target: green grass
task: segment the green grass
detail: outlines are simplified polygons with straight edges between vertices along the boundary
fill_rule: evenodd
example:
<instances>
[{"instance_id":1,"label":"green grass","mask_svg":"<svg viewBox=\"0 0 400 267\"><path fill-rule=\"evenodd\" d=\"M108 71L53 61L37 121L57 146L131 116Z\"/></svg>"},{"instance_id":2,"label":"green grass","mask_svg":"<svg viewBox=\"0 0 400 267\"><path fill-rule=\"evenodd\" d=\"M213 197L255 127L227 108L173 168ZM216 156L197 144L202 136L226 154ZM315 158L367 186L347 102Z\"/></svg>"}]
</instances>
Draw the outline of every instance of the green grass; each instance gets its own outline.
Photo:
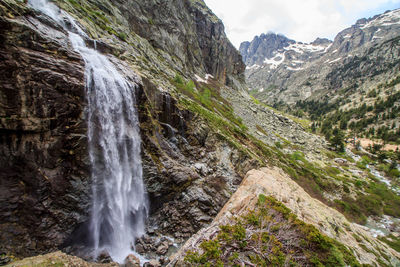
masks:
<instances>
[{"instance_id":1,"label":"green grass","mask_svg":"<svg viewBox=\"0 0 400 267\"><path fill-rule=\"evenodd\" d=\"M65 10L92 25L95 29L88 29L88 31L92 30L98 34L102 31L106 33L114 35L122 41L126 42L128 40L130 33L119 30L122 23L118 21L111 15L106 14L94 3L89 1L81 0L55 0L60 7Z\"/></svg>"},{"instance_id":2,"label":"green grass","mask_svg":"<svg viewBox=\"0 0 400 267\"><path fill-rule=\"evenodd\" d=\"M333 177L334 177L342 172L338 169L338 168L330 166L325 167L324 169L327 173L329 175Z\"/></svg>"},{"instance_id":3,"label":"green grass","mask_svg":"<svg viewBox=\"0 0 400 267\"><path fill-rule=\"evenodd\" d=\"M187 96L198 104L210 111L219 115L232 123L243 131L247 131L247 127L242 122L241 118L236 117L230 104L220 95L220 91L219 84L215 82L211 84L198 83L191 80L185 83L183 79L180 75L176 75L174 79L173 78L171 82L175 85L179 92Z\"/></svg>"},{"instance_id":4,"label":"green grass","mask_svg":"<svg viewBox=\"0 0 400 267\"><path fill-rule=\"evenodd\" d=\"M365 193L358 193L358 194L355 200L347 194L344 195L341 200L334 200L335 207L340 211L350 220L362 224L366 224L367 217L372 216L380 216L384 214L399 218L400 216L400 196L396 195L392 190L388 189L386 185L379 182L372 182L368 183L358 180L354 182L356 187L362 189Z\"/></svg>"},{"instance_id":5,"label":"green grass","mask_svg":"<svg viewBox=\"0 0 400 267\"><path fill-rule=\"evenodd\" d=\"M288 140L277 133L274 133L274 135L280 139L284 144L286 146L290 146L294 148L298 146L293 145L289 140Z\"/></svg>"},{"instance_id":6,"label":"green grass","mask_svg":"<svg viewBox=\"0 0 400 267\"><path fill-rule=\"evenodd\" d=\"M400 252L400 238L398 237L392 236L394 235L390 235L386 237L379 237L379 239L387 244L392 248L398 252Z\"/></svg>"},{"instance_id":7,"label":"green grass","mask_svg":"<svg viewBox=\"0 0 400 267\"><path fill-rule=\"evenodd\" d=\"M300 151L297 151L293 152L290 156L291 159L293 160L305 162L306 160L305 161L304 153Z\"/></svg>"}]
</instances>

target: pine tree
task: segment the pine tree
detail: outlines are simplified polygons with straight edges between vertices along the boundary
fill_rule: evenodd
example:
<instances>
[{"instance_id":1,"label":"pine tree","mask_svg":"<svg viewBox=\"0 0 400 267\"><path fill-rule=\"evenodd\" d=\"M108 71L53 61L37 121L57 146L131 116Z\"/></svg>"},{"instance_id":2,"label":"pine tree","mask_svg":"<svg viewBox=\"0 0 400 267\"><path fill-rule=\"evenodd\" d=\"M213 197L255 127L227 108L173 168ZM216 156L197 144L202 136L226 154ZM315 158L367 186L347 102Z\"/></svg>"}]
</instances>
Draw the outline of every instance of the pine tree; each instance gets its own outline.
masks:
<instances>
[{"instance_id":1,"label":"pine tree","mask_svg":"<svg viewBox=\"0 0 400 267\"><path fill-rule=\"evenodd\" d=\"M332 137L330 140L331 146L332 146L339 152L343 152L345 151L344 142L344 134L340 129L336 128L335 127L332 133L333 136Z\"/></svg>"}]
</instances>

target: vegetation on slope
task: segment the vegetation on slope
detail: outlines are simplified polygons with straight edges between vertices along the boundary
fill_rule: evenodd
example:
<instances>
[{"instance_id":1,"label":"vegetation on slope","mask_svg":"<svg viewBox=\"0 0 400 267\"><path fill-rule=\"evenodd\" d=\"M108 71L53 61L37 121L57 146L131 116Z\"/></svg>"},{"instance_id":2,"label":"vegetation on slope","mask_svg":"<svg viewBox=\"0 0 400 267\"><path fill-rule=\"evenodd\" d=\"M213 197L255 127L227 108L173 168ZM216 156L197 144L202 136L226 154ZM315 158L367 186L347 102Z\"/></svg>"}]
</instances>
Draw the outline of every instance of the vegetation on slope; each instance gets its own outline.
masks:
<instances>
[{"instance_id":1,"label":"vegetation on slope","mask_svg":"<svg viewBox=\"0 0 400 267\"><path fill-rule=\"evenodd\" d=\"M379 239L384 242L388 244L390 247L399 252L400 252L400 237L397 237L393 235L390 235L386 237L380 237Z\"/></svg>"},{"instance_id":2,"label":"vegetation on slope","mask_svg":"<svg viewBox=\"0 0 400 267\"><path fill-rule=\"evenodd\" d=\"M297 116L306 114L313 122L312 129L323 134L329 139L332 134L332 129L337 126L342 130L347 131L351 135L383 140L385 142L392 142L400 145L400 128L396 121L400 112L400 105L398 104L400 99L400 92L395 92L393 87L400 83L400 75L387 83L378 85L376 89L370 90L365 96L361 97L362 104L355 107L345 106L349 101L345 93L334 102L322 102L313 100L307 101L298 101L295 107Z\"/></svg>"},{"instance_id":3,"label":"vegetation on slope","mask_svg":"<svg viewBox=\"0 0 400 267\"><path fill-rule=\"evenodd\" d=\"M287 173L312 196L342 212L349 220L364 224L370 215L388 215L400 217L397 207L400 207L400 197L378 181L371 178L367 180L359 178L335 167L322 167L318 164L308 161L299 147L293 146L289 142L284 144L277 143L275 148L266 145L250 134L240 119L235 116L231 107L219 94L220 86L216 81L207 84L190 81L185 82L182 77L176 75L172 82L180 93L186 96L180 98L181 105L204 118L213 129L225 140L239 150L258 160L261 165L268 163L280 167ZM338 128L331 141L333 145L344 148L343 143L344 136L338 136L342 133ZM331 151L325 153L331 161L335 158L346 158L350 163L355 161L344 153L336 153ZM326 192L342 195L340 199L332 200L325 197ZM288 146L296 150L291 154L285 154L282 150ZM366 169L365 165L358 163L360 169ZM382 162L382 167L392 171ZM372 162L371 158L366 162Z\"/></svg>"},{"instance_id":4,"label":"vegetation on slope","mask_svg":"<svg viewBox=\"0 0 400 267\"><path fill-rule=\"evenodd\" d=\"M222 97L219 92L220 86L217 82L210 79L210 83L205 83L195 82L191 80L185 83L180 75L176 75L172 82L176 87L180 93L182 93L187 96L194 101L210 111L216 113L222 117L226 118L230 123L232 123L242 131L246 131L247 127L243 124L241 118L236 117L233 112L233 110L229 102Z\"/></svg>"},{"instance_id":5,"label":"vegetation on slope","mask_svg":"<svg viewBox=\"0 0 400 267\"><path fill-rule=\"evenodd\" d=\"M316 266L361 266L351 252L342 244L320 233L315 227L300 220L285 206L272 197L268 197L264 195L259 195L258 203L255 208L243 216L236 218L234 223L220 226L220 231L216 237L202 242L198 251L190 251L186 254L185 261L187 265L194 266L240 266L244 265L253 266L305 266L309 265Z\"/></svg>"},{"instance_id":6,"label":"vegetation on slope","mask_svg":"<svg viewBox=\"0 0 400 267\"><path fill-rule=\"evenodd\" d=\"M283 167L294 179L312 195L341 211L349 220L364 224L369 216L376 216L387 215L399 217L400 197L373 175L369 173L368 165L375 165L375 168L391 179L392 185L398 185L400 174L396 164L400 159L400 151L383 151L381 143L400 144L400 128L398 124L398 117L400 110L400 92L396 91L397 86L400 82L400 75L384 83L380 84L360 98L361 104L351 102L350 97L357 92L358 87L345 88L338 91L338 96L332 100L327 98L321 101L309 100L297 102L293 108L278 102L274 107L286 112L290 111L294 116L305 117L313 121L311 128L312 132L322 134L330 143L332 148L336 151L331 158L344 156L346 138L363 137L377 140L375 144L369 148L369 153L356 152L364 155L362 160L355 166L364 172L358 179L356 175L346 173L350 166L343 166L340 170L333 168L327 173L314 163L308 162L301 153L296 153L287 165L287 159L283 158L286 167ZM333 200L325 200L323 194L325 192L332 192L339 193L341 197ZM353 144L359 148L360 144ZM292 162L295 157L296 162Z\"/></svg>"},{"instance_id":7,"label":"vegetation on slope","mask_svg":"<svg viewBox=\"0 0 400 267\"><path fill-rule=\"evenodd\" d=\"M251 158L256 159L261 165L265 165L266 161L274 162L276 158L273 149L249 134L247 127L242 122L242 120L235 115L231 106L220 94L222 85L217 81L209 79L208 83L195 82L191 80L185 82L181 76L177 75L170 82L175 85L177 92L181 94L178 98L182 108L186 109L202 117L221 139L227 142L235 148L246 154Z\"/></svg>"},{"instance_id":8,"label":"vegetation on slope","mask_svg":"<svg viewBox=\"0 0 400 267\"><path fill-rule=\"evenodd\" d=\"M333 207L340 211L350 220L361 224L365 224L368 216L377 215L379 216L384 214L396 217L400 217L400 213L398 207L400 207L400 197L396 194L384 184L372 176L367 180L359 178L350 177L342 171L334 167L329 167L323 168L306 160L303 153L299 152L294 152L289 159L283 158L282 161L287 163L281 167L301 186L311 195L328 205ZM333 192L340 193L342 199L329 200L324 197L324 192ZM333 158L339 155L331 152Z\"/></svg>"}]
</instances>

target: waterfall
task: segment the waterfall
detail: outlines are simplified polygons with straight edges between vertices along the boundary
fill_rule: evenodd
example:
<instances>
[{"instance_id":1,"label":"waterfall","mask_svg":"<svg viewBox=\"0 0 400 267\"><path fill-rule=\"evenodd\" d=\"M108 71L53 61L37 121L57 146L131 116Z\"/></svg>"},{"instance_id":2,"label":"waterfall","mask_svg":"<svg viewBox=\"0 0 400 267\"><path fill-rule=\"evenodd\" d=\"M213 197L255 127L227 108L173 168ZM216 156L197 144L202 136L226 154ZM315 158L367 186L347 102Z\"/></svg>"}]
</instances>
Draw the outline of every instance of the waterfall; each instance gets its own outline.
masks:
<instances>
[{"instance_id":1,"label":"waterfall","mask_svg":"<svg viewBox=\"0 0 400 267\"><path fill-rule=\"evenodd\" d=\"M86 110L88 130L89 155L91 164L92 190L93 194L90 227L95 258L104 251L108 252L114 261L122 263L127 255L133 252L134 243L136 238L144 234L148 207L147 197L142 178L142 169L140 151L140 139L135 97L136 84L128 82L117 70L107 57L95 50L87 47L84 40L87 36L70 15L46 0L29 0L29 5L52 18L68 31L70 41L73 47L82 57L85 63L85 75L88 106Z\"/></svg>"}]
</instances>

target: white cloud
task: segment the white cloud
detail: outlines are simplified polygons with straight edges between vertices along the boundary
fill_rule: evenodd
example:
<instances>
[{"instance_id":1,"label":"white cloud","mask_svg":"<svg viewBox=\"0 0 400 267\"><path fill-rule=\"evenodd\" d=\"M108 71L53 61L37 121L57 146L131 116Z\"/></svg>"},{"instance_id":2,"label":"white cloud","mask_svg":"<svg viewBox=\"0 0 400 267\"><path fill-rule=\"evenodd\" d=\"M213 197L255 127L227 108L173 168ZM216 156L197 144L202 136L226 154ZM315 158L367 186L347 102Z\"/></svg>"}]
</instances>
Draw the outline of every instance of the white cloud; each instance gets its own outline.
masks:
<instances>
[{"instance_id":1,"label":"white cloud","mask_svg":"<svg viewBox=\"0 0 400 267\"><path fill-rule=\"evenodd\" d=\"M297 41L310 42L319 37L333 38L338 32L351 25L358 19L366 15L371 16L390 8L400 7L400 0L290 0L205 0L208 6L213 10L216 15L222 19L225 25L227 34L230 39L237 48L242 41L251 41L255 35L271 31L283 34Z\"/></svg>"}]
</instances>

